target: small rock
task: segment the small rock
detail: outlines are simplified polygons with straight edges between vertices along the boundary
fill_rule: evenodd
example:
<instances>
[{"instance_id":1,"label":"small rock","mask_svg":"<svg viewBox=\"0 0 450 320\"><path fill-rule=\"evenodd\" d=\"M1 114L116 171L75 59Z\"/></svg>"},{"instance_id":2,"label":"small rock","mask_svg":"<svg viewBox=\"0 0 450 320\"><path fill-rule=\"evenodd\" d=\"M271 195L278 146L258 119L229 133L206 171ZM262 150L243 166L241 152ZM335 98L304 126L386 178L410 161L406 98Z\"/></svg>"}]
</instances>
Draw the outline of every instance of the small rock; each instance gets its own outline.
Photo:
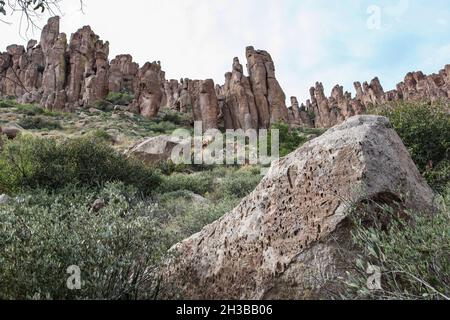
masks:
<instances>
[{"instance_id":1,"label":"small rock","mask_svg":"<svg viewBox=\"0 0 450 320\"><path fill-rule=\"evenodd\" d=\"M106 206L105 200L103 199L99 199L95 200L95 201L92 206L92 210L95 212L98 212Z\"/></svg>"},{"instance_id":2,"label":"small rock","mask_svg":"<svg viewBox=\"0 0 450 320\"><path fill-rule=\"evenodd\" d=\"M2 194L1 196L0 194L0 205L7 204L9 201L10 203L11 198L7 195L6 194Z\"/></svg>"}]
</instances>

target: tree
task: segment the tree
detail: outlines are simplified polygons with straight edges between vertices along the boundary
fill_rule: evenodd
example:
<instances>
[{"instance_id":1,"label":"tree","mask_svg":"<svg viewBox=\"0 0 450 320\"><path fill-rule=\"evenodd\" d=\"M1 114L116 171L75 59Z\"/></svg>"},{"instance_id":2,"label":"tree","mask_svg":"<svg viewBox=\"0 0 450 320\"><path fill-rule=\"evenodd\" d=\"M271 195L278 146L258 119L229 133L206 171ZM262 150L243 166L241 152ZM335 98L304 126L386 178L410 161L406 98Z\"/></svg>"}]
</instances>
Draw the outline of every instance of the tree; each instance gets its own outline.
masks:
<instances>
[{"instance_id":1,"label":"tree","mask_svg":"<svg viewBox=\"0 0 450 320\"><path fill-rule=\"evenodd\" d=\"M0 0L0 15L10 15L19 14L21 15L20 19L21 27L23 22L26 26L26 30L37 28L36 21L39 18L44 14L47 13L51 15L56 15L61 13L60 4L63 0ZM80 9L83 10L83 0L79 0L80 4ZM1 19L0 21L4 23L9 23Z\"/></svg>"}]
</instances>

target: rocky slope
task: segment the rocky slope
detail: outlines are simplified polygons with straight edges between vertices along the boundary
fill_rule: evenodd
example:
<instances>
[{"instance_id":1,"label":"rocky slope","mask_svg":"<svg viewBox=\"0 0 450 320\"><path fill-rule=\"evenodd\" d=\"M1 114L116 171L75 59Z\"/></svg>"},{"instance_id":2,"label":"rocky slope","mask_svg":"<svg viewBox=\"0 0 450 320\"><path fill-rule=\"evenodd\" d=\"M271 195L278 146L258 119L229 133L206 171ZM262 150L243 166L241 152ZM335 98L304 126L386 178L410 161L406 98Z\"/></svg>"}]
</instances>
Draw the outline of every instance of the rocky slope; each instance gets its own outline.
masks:
<instances>
[{"instance_id":1,"label":"rocky slope","mask_svg":"<svg viewBox=\"0 0 450 320\"><path fill-rule=\"evenodd\" d=\"M291 299L326 298L338 293L342 283L337 279L349 269L347 263L354 252L349 243L348 209L350 204L358 205L370 201L379 204L392 204L398 201L402 206L424 212L432 208L433 193L419 173L402 142L386 118L371 116L354 117L307 144L274 165L258 187L231 212L173 248L174 255L164 272L164 287L174 290L166 293L166 297L173 298L178 296L189 299Z\"/></svg>"},{"instance_id":2,"label":"rocky slope","mask_svg":"<svg viewBox=\"0 0 450 320\"><path fill-rule=\"evenodd\" d=\"M71 35L69 42L65 33L60 33L58 17L52 17L43 29L40 41L30 40L26 47L19 45L8 46L5 53L0 53L0 97L16 97L21 103L37 103L50 110L61 110L72 111L77 108L90 108L96 101L103 100L111 92L126 92L134 94L135 99L128 109L151 119L156 116L161 107L167 106L182 113L192 113L194 120L203 122L205 129L216 128L221 124L228 129L268 128L274 122L283 121L295 126L328 128L340 123L354 115L364 114L370 105L400 100L411 101L421 100L434 101L440 99L448 100L450 96L450 64L437 74L427 76L420 72L409 73L395 90L385 92L377 77L368 84L354 83L357 94L354 98L339 85L332 89L331 97L326 97L322 83L317 83L311 90L311 99L300 105L295 97L291 97L291 106L287 107L285 94L276 78L274 61L268 52L248 47L246 53L248 77L244 75L244 68L238 59L234 58L231 72L225 73L225 84L216 86L212 80L166 80L160 62L147 62L141 67L128 55L120 55L109 62L109 43L103 41L86 25Z\"/></svg>"}]
</instances>

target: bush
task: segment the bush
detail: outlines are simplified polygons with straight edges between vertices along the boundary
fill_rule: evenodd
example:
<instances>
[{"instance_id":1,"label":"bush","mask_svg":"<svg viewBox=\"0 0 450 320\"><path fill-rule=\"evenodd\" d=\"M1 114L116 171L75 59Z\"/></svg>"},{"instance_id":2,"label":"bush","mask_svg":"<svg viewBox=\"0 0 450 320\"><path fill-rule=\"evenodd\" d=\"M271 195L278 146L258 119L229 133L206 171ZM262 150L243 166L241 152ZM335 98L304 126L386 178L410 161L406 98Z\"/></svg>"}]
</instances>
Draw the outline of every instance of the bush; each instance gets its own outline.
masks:
<instances>
[{"instance_id":1,"label":"bush","mask_svg":"<svg viewBox=\"0 0 450 320\"><path fill-rule=\"evenodd\" d=\"M107 184L99 194L75 187L69 187L56 194L42 190L37 190L21 196L19 201L0 206L0 247L2 251L0 258L0 299L150 299L157 295L158 280L155 276L155 271L169 246L168 235L147 215L148 205L140 200L135 191L127 189L121 184ZM73 265L79 266L81 273L81 290L69 290L66 285L68 277L67 268ZM91 206L96 197L104 198L107 204L98 215L91 211Z\"/></svg>"},{"instance_id":2,"label":"bush","mask_svg":"<svg viewBox=\"0 0 450 320\"><path fill-rule=\"evenodd\" d=\"M260 169L256 168L249 168L245 169L241 169L231 173L227 174L222 180L218 189L218 193L222 196L226 196L238 198L242 198L250 194L256 187L260 182L262 178L261 174Z\"/></svg>"},{"instance_id":3,"label":"bush","mask_svg":"<svg viewBox=\"0 0 450 320\"><path fill-rule=\"evenodd\" d=\"M42 188L55 190L70 184L78 184L90 187L102 187L106 182L120 181L127 185L132 185L138 188L143 194L149 194L159 186L160 176L152 169L146 167L140 162L132 158L127 158L102 141L92 138L81 138L65 140L59 143L51 139L36 138L23 136L6 144L0 154L0 192L15 192L28 188Z\"/></svg>"},{"instance_id":4,"label":"bush","mask_svg":"<svg viewBox=\"0 0 450 320\"><path fill-rule=\"evenodd\" d=\"M18 124L23 128L29 130L53 130L62 129L62 127L59 122L40 117L27 116L19 120Z\"/></svg>"},{"instance_id":5,"label":"bush","mask_svg":"<svg viewBox=\"0 0 450 320\"><path fill-rule=\"evenodd\" d=\"M0 108L13 108L17 106L18 105L14 102L16 101L10 100L0 100Z\"/></svg>"},{"instance_id":6,"label":"bush","mask_svg":"<svg viewBox=\"0 0 450 320\"><path fill-rule=\"evenodd\" d=\"M289 127L289 125L282 123L279 123L272 125L271 130L279 130L280 153L280 157L284 157L297 149L308 140L302 135L298 129L294 129ZM271 140L271 135L269 135L269 144Z\"/></svg>"},{"instance_id":7,"label":"bush","mask_svg":"<svg viewBox=\"0 0 450 320\"><path fill-rule=\"evenodd\" d=\"M347 283L351 298L374 299L449 299L450 295L450 215L448 210L450 203L450 189L448 189L439 213L435 215L427 215L415 212L408 214L408 219L398 217L405 214L386 206L378 208L379 219L368 224L366 219L374 217L373 212L369 211L364 213L359 217L354 217L355 227L353 234L354 243L361 249L361 253L356 262L356 274L350 274ZM379 267L381 272L381 290L372 291L367 288L367 275L366 270L369 265Z\"/></svg>"},{"instance_id":8,"label":"bush","mask_svg":"<svg viewBox=\"0 0 450 320\"><path fill-rule=\"evenodd\" d=\"M191 191L195 193L200 195L204 195L212 190L213 182L213 176L208 172L201 172L203 173L184 174L176 173L169 176L164 176L162 180L161 187L159 188L159 192L164 193L177 191L184 190Z\"/></svg>"},{"instance_id":9,"label":"bush","mask_svg":"<svg viewBox=\"0 0 450 320\"><path fill-rule=\"evenodd\" d=\"M134 97L134 96L128 93L110 92L106 98L105 100L109 102L114 105L128 105L133 101Z\"/></svg>"},{"instance_id":10,"label":"bush","mask_svg":"<svg viewBox=\"0 0 450 320\"><path fill-rule=\"evenodd\" d=\"M442 161L450 161L449 155L450 141L450 117L448 111L448 107L440 104L414 103L407 103L403 102L390 107L381 107L371 112L388 117L397 132L410 152L414 161L422 173L439 167ZM442 190L443 185L433 185L434 181L429 179L430 184L434 187Z\"/></svg>"}]
</instances>

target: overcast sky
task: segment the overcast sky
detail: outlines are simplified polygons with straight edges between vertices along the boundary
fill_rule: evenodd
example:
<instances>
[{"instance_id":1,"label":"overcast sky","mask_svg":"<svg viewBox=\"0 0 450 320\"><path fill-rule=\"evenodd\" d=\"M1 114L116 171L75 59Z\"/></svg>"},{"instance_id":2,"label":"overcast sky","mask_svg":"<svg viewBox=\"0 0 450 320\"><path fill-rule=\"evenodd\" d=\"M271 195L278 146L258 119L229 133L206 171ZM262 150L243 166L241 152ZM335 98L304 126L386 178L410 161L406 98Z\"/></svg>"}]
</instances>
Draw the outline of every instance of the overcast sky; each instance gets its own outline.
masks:
<instances>
[{"instance_id":1,"label":"overcast sky","mask_svg":"<svg viewBox=\"0 0 450 320\"><path fill-rule=\"evenodd\" d=\"M388 1L344 0L340 1L318 0L96 0L85 0L84 14L79 11L78 0L64 0L62 7L62 31L69 35L84 25L90 25L101 38L110 42L110 58L122 53L130 53L141 65L146 61L160 60L168 79L186 77L194 79L212 78L222 84L225 72L230 71L233 57L238 56L245 66L245 47L249 45L269 51L275 61L277 76L288 97L295 94L302 101L309 97L309 88L317 81L323 81L327 96L335 84L342 84L346 90L353 91L353 81L370 81L375 75L379 77L385 89L393 89L408 71L421 70L427 73L437 72L446 64L450 64L450 8L448 0L392 0ZM0 23L0 46L2 50L11 43L26 43L26 35L19 36L18 17L5 17L14 24L10 26ZM37 34L27 36L39 38Z\"/></svg>"}]
</instances>

